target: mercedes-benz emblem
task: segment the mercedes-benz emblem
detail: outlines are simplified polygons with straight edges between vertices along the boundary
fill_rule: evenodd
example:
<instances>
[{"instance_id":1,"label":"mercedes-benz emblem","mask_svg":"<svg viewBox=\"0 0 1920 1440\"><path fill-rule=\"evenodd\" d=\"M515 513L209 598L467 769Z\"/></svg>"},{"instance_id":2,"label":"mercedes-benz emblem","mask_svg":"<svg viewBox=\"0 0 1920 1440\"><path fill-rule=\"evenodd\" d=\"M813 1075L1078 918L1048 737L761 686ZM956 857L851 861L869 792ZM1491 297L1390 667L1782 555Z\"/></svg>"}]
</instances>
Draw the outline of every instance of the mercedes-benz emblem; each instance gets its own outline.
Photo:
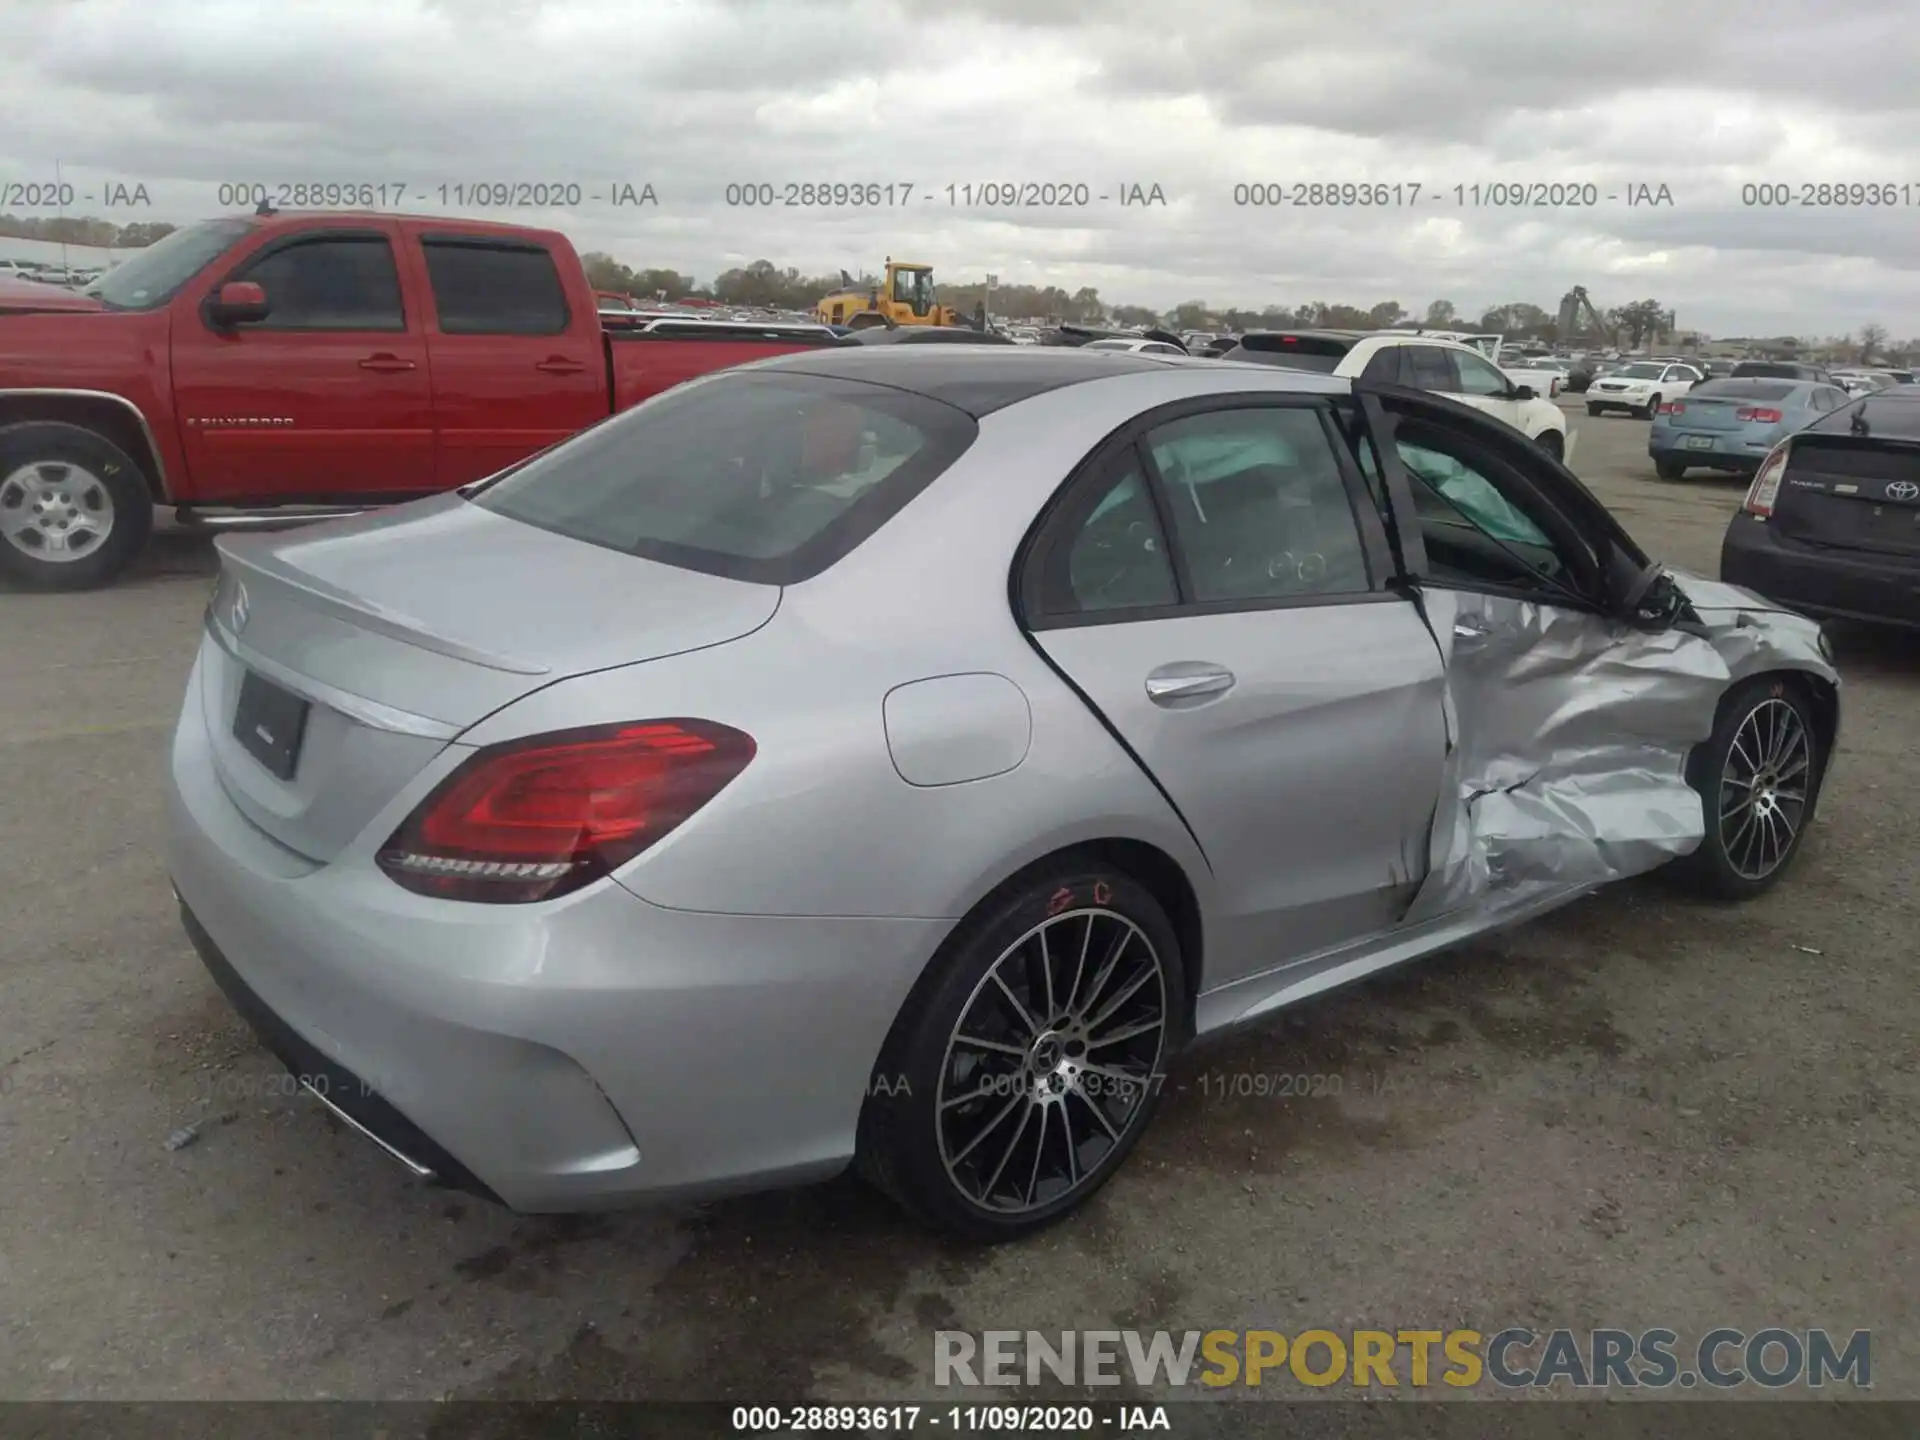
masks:
<instances>
[{"instance_id":1,"label":"mercedes-benz emblem","mask_svg":"<svg viewBox=\"0 0 1920 1440\"><path fill-rule=\"evenodd\" d=\"M229 613L230 631L237 636L247 624L250 613L250 600L244 583L235 581L233 598Z\"/></svg>"},{"instance_id":2,"label":"mercedes-benz emblem","mask_svg":"<svg viewBox=\"0 0 1920 1440\"><path fill-rule=\"evenodd\" d=\"M1888 499L1905 502L1912 501L1920 497L1920 484L1904 480L1890 483L1885 488L1885 494Z\"/></svg>"}]
</instances>

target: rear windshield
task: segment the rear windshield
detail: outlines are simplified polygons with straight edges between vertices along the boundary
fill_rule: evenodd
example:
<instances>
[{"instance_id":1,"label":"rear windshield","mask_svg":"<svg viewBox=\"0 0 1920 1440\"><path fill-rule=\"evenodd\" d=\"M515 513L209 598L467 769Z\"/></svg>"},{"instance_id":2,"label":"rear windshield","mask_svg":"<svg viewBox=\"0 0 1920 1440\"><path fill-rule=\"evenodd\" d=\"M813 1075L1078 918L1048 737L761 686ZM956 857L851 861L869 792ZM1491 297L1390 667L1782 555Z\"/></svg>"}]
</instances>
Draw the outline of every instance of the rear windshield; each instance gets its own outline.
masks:
<instances>
[{"instance_id":1,"label":"rear windshield","mask_svg":"<svg viewBox=\"0 0 1920 1440\"><path fill-rule=\"evenodd\" d=\"M1797 384L1765 379L1730 378L1712 380L1694 386L1688 393L1688 398L1711 397L1739 398L1760 401L1778 401L1788 399L1800 388Z\"/></svg>"},{"instance_id":2,"label":"rear windshield","mask_svg":"<svg viewBox=\"0 0 1920 1440\"><path fill-rule=\"evenodd\" d=\"M1352 348L1354 342L1337 337L1251 334L1244 337L1222 358L1258 362L1319 373L1333 373L1341 360Z\"/></svg>"},{"instance_id":3,"label":"rear windshield","mask_svg":"<svg viewBox=\"0 0 1920 1440\"><path fill-rule=\"evenodd\" d=\"M807 375L733 374L709 375L677 387L533 459L472 496L475 503L505 516L596 545L699 571L761 583L794 584L827 568L859 544L957 459L978 434L974 420L950 405L895 389Z\"/></svg>"}]
</instances>

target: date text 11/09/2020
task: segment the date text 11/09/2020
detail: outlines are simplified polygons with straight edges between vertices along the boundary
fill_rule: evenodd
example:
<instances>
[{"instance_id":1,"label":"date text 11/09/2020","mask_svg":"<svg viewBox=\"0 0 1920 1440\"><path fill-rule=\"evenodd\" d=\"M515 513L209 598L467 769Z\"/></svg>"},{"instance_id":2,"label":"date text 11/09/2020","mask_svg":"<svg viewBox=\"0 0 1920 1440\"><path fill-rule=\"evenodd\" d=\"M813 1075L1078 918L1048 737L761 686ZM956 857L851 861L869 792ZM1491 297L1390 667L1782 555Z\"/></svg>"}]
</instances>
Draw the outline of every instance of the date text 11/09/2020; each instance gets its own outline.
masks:
<instances>
[{"instance_id":1,"label":"date text 11/09/2020","mask_svg":"<svg viewBox=\"0 0 1920 1440\"><path fill-rule=\"evenodd\" d=\"M1671 189L1665 182L1645 181L1599 183L1578 181L1496 181L1431 184L1419 181L1267 181L1238 182L1230 192L1233 205L1243 208L1493 209L1499 208L1589 209L1605 206L1670 208L1675 203Z\"/></svg>"},{"instance_id":2,"label":"date text 11/09/2020","mask_svg":"<svg viewBox=\"0 0 1920 1440\"><path fill-rule=\"evenodd\" d=\"M762 180L726 183L721 200L730 208L789 209L881 209L923 206L975 209L1025 208L1030 209L1087 208L1102 205L1124 208L1167 208L1171 204L1165 187L1158 182L1126 180L1102 182L1067 180L1030 181L984 180L929 185L919 182L891 181L850 182L817 180L775 182Z\"/></svg>"},{"instance_id":3,"label":"date text 11/09/2020","mask_svg":"<svg viewBox=\"0 0 1920 1440\"><path fill-rule=\"evenodd\" d=\"M657 209L661 203L656 186L647 180L556 181L477 180L422 184L397 180L355 181L231 181L218 184L214 203L221 208L268 206L275 209L348 209L399 210L415 204L468 209L570 210L589 205Z\"/></svg>"}]
</instances>

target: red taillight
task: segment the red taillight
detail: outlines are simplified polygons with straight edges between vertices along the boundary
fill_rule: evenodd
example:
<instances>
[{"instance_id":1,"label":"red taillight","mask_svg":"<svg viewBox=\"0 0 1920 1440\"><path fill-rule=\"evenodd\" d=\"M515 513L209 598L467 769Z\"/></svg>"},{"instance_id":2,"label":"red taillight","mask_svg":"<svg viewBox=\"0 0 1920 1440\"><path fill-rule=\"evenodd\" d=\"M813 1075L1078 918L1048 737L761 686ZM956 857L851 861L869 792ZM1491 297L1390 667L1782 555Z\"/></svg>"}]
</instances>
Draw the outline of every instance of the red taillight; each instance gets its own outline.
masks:
<instances>
[{"instance_id":1,"label":"red taillight","mask_svg":"<svg viewBox=\"0 0 1920 1440\"><path fill-rule=\"evenodd\" d=\"M1685 402L1673 401L1675 402L1663 402L1659 407L1659 413L1665 415L1677 415L1685 413Z\"/></svg>"},{"instance_id":2,"label":"red taillight","mask_svg":"<svg viewBox=\"0 0 1920 1440\"><path fill-rule=\"evenodd\" d=\"M1783 413L1776 409L1760 407L1740 408L1736 413L1736 419L1743 422L1778 423L1783 419Z\"/></svg>"},{"instance_id":3,"label":"red taillight","mask_svg":"<svg viewBox=\"0 0 1920 1440\"><path fill-rule=\"evenodd\" d=\"M557 732L480 750L448 777L395 832L377 858L382 870L408 890L441 898L522 904L556 897L612 872L683 823L739 774L756 753L752 737L724 725L689 719L666 719Z\"/></svg>"},{"instance_id":4,"label":"red taillight","mask_svg":"<svg viewBox=\"0 0 1920 1440\"><path fill-rule=\"evenodd\" d=\"M1768 455L1759 468L1741 507L1745 512L1763 519L1771 516L1783 476L1789 461L1790 443L1783 441Z\"/></svg>"}]
</instances>

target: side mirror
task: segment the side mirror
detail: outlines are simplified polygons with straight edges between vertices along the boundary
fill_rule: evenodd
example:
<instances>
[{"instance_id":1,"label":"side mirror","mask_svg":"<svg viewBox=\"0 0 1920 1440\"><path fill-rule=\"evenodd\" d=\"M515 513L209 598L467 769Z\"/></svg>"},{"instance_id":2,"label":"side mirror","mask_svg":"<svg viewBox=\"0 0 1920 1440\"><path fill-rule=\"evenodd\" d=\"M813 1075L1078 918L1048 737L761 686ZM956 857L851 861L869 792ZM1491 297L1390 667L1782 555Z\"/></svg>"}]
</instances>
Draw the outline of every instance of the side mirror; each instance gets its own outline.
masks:
<instances>
[{"instance_id":1,"label":"side mirror","mask_svg":"<svg viewBox=\"0 0 1920 1440\"><path fill-rule=\"evenodd\" d=\"M209 322L219 328L230 328L241 324L256 323L266 318L270 312L270 304L264 288L253 282L229 282L221 286L209 300L206 311Z\"/></svg>"},{"instance_id":2,"label":"side mirror","mask_svg":"<svg viewBox=\"0 0 1920 1440\"><path fill-rule=\"evenodd\" d=\"M1531 385L1521 384L1514 387L1512 391L1512 399L1519 401L1527 401L1536 398L1536 393Z\"/></svg>"},{"instance_id":3,"label":"side mirror","mask_svg":"<svg viewBox=\"0 0 1920 1440\"><path fill-rule=\"evenodd\" d=\"M1665 567L1656 562L1645 567L1621 588L1617 603L1618 617L1635 627L1648 630L1664 630L1676 623L1685 607L1685 594Z\"/></svg>"}]
</instances>

